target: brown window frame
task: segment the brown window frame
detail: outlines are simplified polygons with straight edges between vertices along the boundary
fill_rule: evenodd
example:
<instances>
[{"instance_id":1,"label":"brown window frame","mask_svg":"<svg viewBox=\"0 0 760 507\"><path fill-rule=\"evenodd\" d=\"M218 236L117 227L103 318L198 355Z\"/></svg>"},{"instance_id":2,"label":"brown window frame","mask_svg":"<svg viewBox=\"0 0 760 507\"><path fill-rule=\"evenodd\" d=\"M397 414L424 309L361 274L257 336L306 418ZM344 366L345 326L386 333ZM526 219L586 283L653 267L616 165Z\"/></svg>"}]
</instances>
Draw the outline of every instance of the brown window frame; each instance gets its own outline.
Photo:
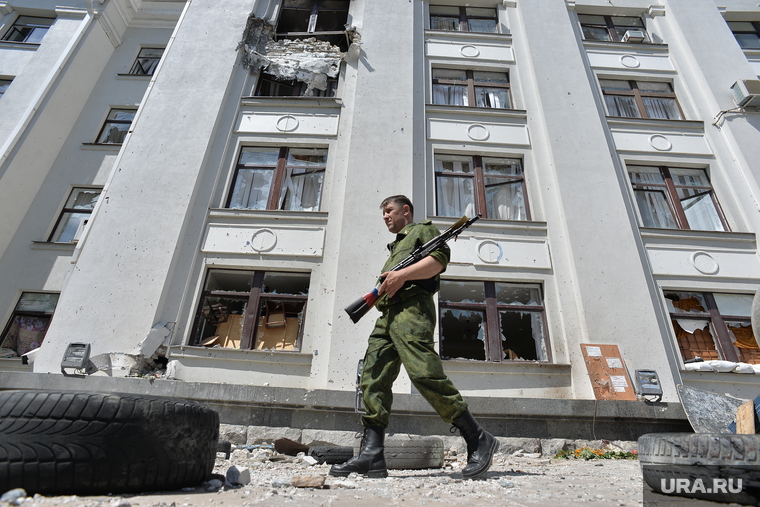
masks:
<instances>
[{"instance_id":1,"label":"brown window frame","mask_svg":"<svg viewBox=\"0 0 760 507\"><path fill-rule=\"evenodd\" d=\"M627 171L635 196L637 190L648 191L652 191L651 187L661 188L676 224L680 230L692 230L682 205L677 190L679 188L684 188L704 191L700 194L709 194L718 216L725 231L730 231L730 229L717 199L712 184L708 187L677 184L674 182L668 166L660 166L640 164L630 164L636 166L654 168L658 169L665 183L635 183L630 180L630 171ZM702 170L709 182L709 175L706 169L700 168L689 167L684 169ZM696 197L696 194L689 197Z\"/></svg>"},{"instance_id":2,"label":"brown window frame","mask_svg":"<svg viewBox=\"0 0 760 507\"><path fill-rule=\"evenodd\" d=\"M739 45L741 49L751 50L755 51L760 50L760 21L727 21L731 30ZM745 48L736 36L739 35L745 35L750 34L755 35L758 39L758 47L751 47ZM751 23L753 29L752 31L740 30L735 30L731 27L730 23L735 23L744 22Z\"/></svg>"},{"instance_id":3,"label":"brown window frame","mask_svg":"<svg viewBox=\"0 0 760 507\"><path fill-rule=\"evenodd\" d=\"M525 221L532 220L530 211L530 207L525 180L525 171L523 161L520 157L509 157L473 155L468 155L444 153L436 153L434 156L434 162L438 155L445 156L458 156L471 158L473 172L469 174L465 173L446 172L434 170L436 194L436 213L439 213L438 206L440 199L438 192L438 177L469 178L474 178L473 187L475 196L475 207L476 213L481 215L481 218L501 220L500 218L489 217L487 205L485 178L497 178L521 183L522 193L524 205ZM515 176L485 175L483 168L483 158L497 158L520 161L521 176ZM436 214L436 216L445 216Z\"/></svg>"},{"instance_id":4,"label":"brown window frame","mask_svg":"<svg viewBox=\"0 0 760 507\"><path fill-rule=\"evenodd\" d=\"M288 167L287 162L290 150L300 148L287 146L276 147L260 146L243 146L240 151L233 176L229 192L225 204L225 208L232 209L262 209L260 208L231 208L231 204L235 193L235 188L241 169L272 169L274 172L265 210L280 210L279 204L280 196ZM240 158L245 148L270 148L279 150L277 163L273 166L269 165L248 165L240 163ZM324 173L326 173L327 157L327 153L325 156L325 165L310 173L323 173L323 177L319 189L319 206L321 209L323 186L324 188ZM327 152L328 148L316 148Z\"/></svg>"},{"instance_id":5,"label":"brown window frame","mask_svg":"<svg viewBox=\"0 0 760 507\"><path fill-rule=\"evenodd\" d=\"M293 79L289 80L277 78L276 76L262 71L256 85L254 96L261 97L303 97L308 88L307 83ZM337 96L338 78L327 77L327 90L312 89L312 94L309 96L316 97L333 98ZM286 87L292 89L292 92L288 94L280 94L279 90ZM262 93L263 89L267 84L270 88L270 93Z\"/></svg>"},{"instance_id":6,"label":"brown window frame","mask_svg":"<svg viewBox=\"0 0 760 507\"><path fill-rule=\"evenodd\" d=\"M487 16L483 16L467 15L467 7L476 7L474 6L461 6L439 5L430 5L430 7L458 7L459 11L459 29L455 30L460 32L483 33L499 33L499 26L498 11L494 8L495 15L493 17ZM469 28L469 19L488 20L494 20L497 32L471 32ZM433 29L433 18L443 15L436 15L429 11L429 20L431 29ZM447 31L451 31L453 30L437 29L435 30Z\"/></svg>"},{"instance_id":7,"label":"brown window frame","mask_svg":"<svg viewBox=\"0 0 760 507\"><path fill-rule=\"evenodd\" d=\"M516 359L503 358L504 352L501 337L499 311L505 311L519 313L527 312L539 314L541 318L544 332L543 337L546 356L546 360L531 360L549 364L553 361L548 333L545 305L530 306L526 305L497 303L496 283L519 285L538 285L542 301L544 297L542 284L511 282L500 282L480 280L469 280L467 282L484 283L485 303L476 302L453 302L441 301L440 296L438 301L439 311L439 321L443 318L443 313L445 309L482 312L484 319L483 328L484 332L485 362L510 362ZM445 360L456 360L446 356L444 346L443 325L439 322L439 347L441 358ZM440 281L443 283L459 281L448 279Z\"/></svg>"},{"instance_id":8,"label":"brown window frame","mask_svg":"<svg viewBox=\"0 0 760 507\"><path fill-rule=\"evenodd\" d=\"M42 343L51 323L55 310L51 311L36 311L20 310L19 307L25 294L42 294L56 296L55 307L57 304L61 293L56 293L37 291L23 291L19 297L12 313L3 330L3 332L0 336L0 347L5 346L13 325L18 317L47 318L47 321L42 338L39 343ZM14 350L17 354L19 350Z\"/></svg>"},{"instance_id":9,"label":"brown window frame","mask_svg":"<svg viewBox=\"0 0 760 507\"><path fill-rule=\"evenodd\" d=\"M626 30L642 30L646 35L645 43L650 43L651 39L646 29L646 25L641 17L637 16L615 16L595 14L589 14L583 13L578 16L586 15L603 17L605 21L604 25L595 23L583 22L579 20L582 32L585 27L605 28L610 37L610 41L600 41L601 42L622 42L622 39L616 28L623 28ZM637 18L641 21L642 26L615 24L612 18L622 18L624 17L633 17ZM585 41L599 41L598 39L587 39L584 32L583 36Z\"/></svg>"},{"instance_id":10,"label":"brown window frame","mask_svg":"<svg viewBox=\"0 0 760 507\"><path fill-rule=\"evenodd\" d=\"M230 299L246 302L240 345L240 350L255 350L261 308L261 304L270 301L290 301L303 303L301 320L297 338L297 345L294 350L284 350L280 352L301 352L302 346L303 332L308 303L308 294L302 295L275 293L266 293L262 291L265 277L267 273L273 273L306 275L305 273L297 272L271 271L256 270L250 272L251 276L250 289L249 293L234 291L212 291L206 290L202 291L194 322L193 331L190 341L190 346L200 346L203 339L200 335L204 317L203 310L206 299L210 297ZM213 271L245 271L239 270L209 269L206 274L206 281L204 286L208 284L208 279Z\"/></svg>"},{"instance_id":11,"label":"brown window frame","mask_svg":"<svg viewBox=\"0 0 760 507\"><path fill-rule=\"evenodd\" d=\"M155 70L163 55L165 48L156 48L144 47L146 48L141 48L129 72L130 75L146 75L151 76L154 74ZM162 52L161 56L156 57L154 56L140 56L145 50L150 51L160 50ZM145 62L149 63L147 69L143 64Z\"/></svg>"},{"instance_id":12,"label":"brown window frame","mask_svg":"<svg viewBox=\"0 0 760 507\"><path fill-rule=\"evenodd\" d=\"M627 79L609 78L599 78L603 80L620 81L628 82L632 89L630 91L616 90L606 90L600 85L603 96L623 96L634 97L635 104L641 118L650 118L649 113L643 101L643 98L670 98L674 100L680 116L680 118L673 118L670 120L677 120L685 118L679 103L675 92L668 93L650 92L642 92L639 88L639 82L661 83L658 81L640 81ZM636 118L628 116L612 116L618 118ZM670 83L665 83L669 85L672 91L674 86Z\"/></svg>"},{"instance_id":13,"label":"brown window frame","mask_svg":"<svg viewBox=\"0 0 760 507\"><path fill-rule=\"evenodd\" d=\"M702 296L707 306L702 312L695 308L688 311L677 312L669 311L672 326L681 355L682 360L686 361L693 359L695 355L691 350L684 347L689 338L679 338L675 326L676 319L700 320L708 321L713 341L714 349L718 355L717 359L735 362L749 362L740 357L741 353L737 353L738 348L734 344L725 321L730 321L748 324L751 331L751 316L721 315L714 294L736 295L729 293L719 293L683 290L663 290L664 299L673 299L668 295L684 295L697 294ZM760 364L760 348L751 352L747 354L755 364ZM705 360L716 359L716 358L702 358Z\"/></svg>"},{"instance_id":14,"label":"brown window frame","mask_svg":"<svg viewBox=\"0 0 760 507\"><path fill-rule=\"evenodd\" d=\"M434 100L435 94L431 101L436 105L440 105L454 107L476 107L482 109L510 109L514 106L511 94L510 74L508 70L501 71L485 70L481 70L484 72L491 72L505 75L507 79L506 84L498 83L486 83L476 82L474 78L474 70L470 69L452 69L440 67L433 67L431 70L431 81L432 85L447 85L462 86L466 84L468 103L469 105L465 106L446 104L435 104ZM500 108L488 106L477 106L476 88L497 88L506 90L509 101L509 108ZM466 81L456 80L457 79L438 78L434 77L435 70L445 70L464 71L466 74Z\"/></svg>"}]
</instances>

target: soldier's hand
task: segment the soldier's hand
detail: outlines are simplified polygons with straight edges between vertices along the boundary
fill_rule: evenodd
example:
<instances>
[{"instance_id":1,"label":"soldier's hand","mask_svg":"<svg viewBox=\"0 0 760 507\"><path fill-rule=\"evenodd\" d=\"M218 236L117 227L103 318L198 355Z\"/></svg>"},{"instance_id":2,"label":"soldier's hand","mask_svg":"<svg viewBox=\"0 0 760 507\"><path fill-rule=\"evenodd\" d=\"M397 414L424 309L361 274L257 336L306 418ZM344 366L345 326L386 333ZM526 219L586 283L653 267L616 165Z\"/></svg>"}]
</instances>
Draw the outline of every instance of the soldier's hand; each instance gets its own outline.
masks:
<instances>
[{"instance_id":1,"label":"soldier's hand","mask_svg":"<svg viewBox=\"0 0 760 507\"><path fill-rule=\"evenodd\" d=\"M385 279L384 280L379 289L379 295L386 293L390 299L395 295L397 291L401 289L406 281L406 278L404 274L404 270L400 270L398 271L389 271L381 274L380 277Z\"/></svg>"}]
</instances>

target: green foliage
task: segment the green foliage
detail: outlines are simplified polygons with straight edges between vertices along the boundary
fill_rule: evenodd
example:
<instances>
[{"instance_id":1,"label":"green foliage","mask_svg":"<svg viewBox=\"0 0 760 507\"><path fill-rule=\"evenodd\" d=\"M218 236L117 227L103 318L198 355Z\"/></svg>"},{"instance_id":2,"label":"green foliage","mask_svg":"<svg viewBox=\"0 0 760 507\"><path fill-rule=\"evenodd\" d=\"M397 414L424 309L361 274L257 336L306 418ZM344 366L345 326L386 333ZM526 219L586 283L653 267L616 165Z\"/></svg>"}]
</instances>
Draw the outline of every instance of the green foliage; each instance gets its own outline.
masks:
<instances>
[{"instance_id":1,"label":"green foliage","mask_svg":"<svg viewBox=\"0 0 760 507\"><path fill-rule=\"evenodd\" d=\"M583 459L587 460L594 459L638 459L638 455L636 449L630 452L624 451L605 451L601 449L592 449L588 447L584 447L574 450L576 451L561 450L553 457L556 459Z\"/></svg>"}]
</instances>

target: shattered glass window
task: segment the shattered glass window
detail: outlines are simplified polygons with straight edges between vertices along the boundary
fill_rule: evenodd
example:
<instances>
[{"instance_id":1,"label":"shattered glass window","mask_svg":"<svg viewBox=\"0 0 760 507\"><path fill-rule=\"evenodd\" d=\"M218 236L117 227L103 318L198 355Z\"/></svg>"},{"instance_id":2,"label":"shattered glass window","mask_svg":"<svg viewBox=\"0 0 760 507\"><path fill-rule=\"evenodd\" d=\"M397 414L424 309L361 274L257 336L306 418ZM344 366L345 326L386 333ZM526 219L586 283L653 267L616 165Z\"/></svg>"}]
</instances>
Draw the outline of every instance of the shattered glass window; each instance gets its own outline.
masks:
<instances>
[{"instance_id":1,"label":"shattered glass window","mask_svg":"<svg viewBox=\"0 0 760 507\"><path fill-rule=\"evenodd\" d=\"M346 33L346 28L350 4L350 0L283 0L276 30L278 37L289 39L302 39L308 37L314 37L320 40L326 40L340 47L342 51L347 51L348 41Z\"/></svg>"},{"instance_id":2,"label":"shattered glass window","mask_svg":"<svg viewBox=\"0 0 760 507\"><path fill-rule=\"evenodd\" d=\"M326 86L324 90L315 87L309 88L307 83L299 81L295 79L284 79L262 72L255 91L255 96L280 97L300 97L304 96L319 97L335 97L338 85L338 79L327 77L326 81Z\"/></svg>"},{"instance_id":3,"label":"shattered glass window","mask_svg":"<svg viewBox=\"0 0 760 507\"><path fill-rule=\"evenodd\" d=\"M19 16L14 22L10 29L3 35L2 40L12 42L36 43L40 43L44 36L55 21L55 18L48 18L28 16Z\"/></svg>"},{"instance_id":4,"label":"shattered glass window","mask_svg":"<svg viewBox=\"0 0 760 507\"><path fill-rule=\"evenodd\" d=\"M122 144L131 126L133 120L136 113L136 109L111 109L101 130L96 142L99 144Z\"/></svg>"},{"instance_id":5,"label":"shattered glass window","mask_svg":"<svg viewBox=\"0 0 760 507\"><path fill-rule=\"evenodd\" d=\"M547 347L548 339L545 328L543 304L540 285L519 283L442 280L439 296L439 311L440 315L439 332L440 354L443 359L454 359L499 362L509 360L550 361Z\"/></svg>"},{"instance_id":6,"label":"shattered glass window","mask_svg":"<svg viewBox=\"0 0 760 507\"><path fill-rule=\"evenodd\" d=\"M101 193L101 188L73 188L65 204L53 233L48 241L55 242L74 242L78 241L83 229L87 224Z\"/></svg>"},{"instance_id":7,"label":"shattered glass window","mask_svg":"<svg viewBox=\"0 0 760 507\"><path fill-rule=\"evenodd\" d=\"M432 68L432 100L433 104L457 106L471 106L489 108L507 109L512 108L509 91L509 80L507 72L496 72L441 68Z\"/></svg>"},{"instance_id":8,"label":"shattered glass window","mask_svg":"<svg viewBox=\"0 0 760 507\"><path fill-rule=\"evenodd\" d=\"M437 5L430 5L430 29L437 30L458 31L486 33L498 33L498 19L496 9L490 8L465 7Z\"/></svg>"},{"instance_id":9,"label":"shattered glass window","mask_svg":"<svg viewBox=\"0 0 760 507\"><path fill-rule=\"evenodd\" d=\"M651 82L627 80L599 79L600 84L609 116L618 117L664 119L674 119L679 120L683 118L671 85L664 82Z\"/></svg>"},{"instance_id":10,"label":"shattered glass window","mask_svg":"<svg viewBox=\"0 0 760 507\"><path fill-rule=\"evenodd\" d=\"M132 67L129 72L129 74L136 75L153 75L154 72L163 54L164 50L163 48L142 48L139 53Z\"/></svg>"},{"instance_id":11,"label":"shattered glass window","mask_svg":"<svg viewBox=\"0 0 760 507\"><path fill-rule=\"evenodd\" d=\"M0 358L18 357L40 347L43 341L59 298L59 293L23 292L0 338Z\"/></svg>"},{"instance_id":12,"label":"shattered glass window","mask_svg":"<svg viewBox=\"0 0 760 507\"><path fill-rule=\"evenodd\" d=\"M636 30L644 33L644 43L650 42L643 22L641 18L633 16L611 16L580 14L578 16L582 29L584 40L622 42L626 32L629 30Z\"/></svg>"},{"instance_id":13,"label":"shattered glass window","mask_svg":"<svg viewBox=\"0 0 760 507\"><path fill-rule=\"evenodd\" d=\"M191 344L208 347L289 351L299 351L310 280L309 273L273 272L213 269L208 272Z\"/></svg>"}]
</instances>

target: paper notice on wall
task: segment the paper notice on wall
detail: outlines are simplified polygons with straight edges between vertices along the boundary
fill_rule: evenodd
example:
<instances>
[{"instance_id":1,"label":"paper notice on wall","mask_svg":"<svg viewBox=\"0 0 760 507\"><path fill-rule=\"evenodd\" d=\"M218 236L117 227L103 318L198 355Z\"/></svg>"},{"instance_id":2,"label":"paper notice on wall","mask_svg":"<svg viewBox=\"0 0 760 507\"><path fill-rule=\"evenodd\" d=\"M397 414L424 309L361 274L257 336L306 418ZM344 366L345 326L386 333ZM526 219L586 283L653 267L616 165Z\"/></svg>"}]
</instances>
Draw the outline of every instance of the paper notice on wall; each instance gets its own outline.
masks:
<instances>
[{"instance_id":1,"label":"paper notice on wall","mask_svg":"<svg viewBox=\"0 0 760 507\"><path fill-rule=\"evenodd\" d=\"M609 368L623 368L622 361L618 358L606 358L606 361Z\"/></svg>"},{"instance_id":2,"label":"paper notice on wall","mask_svg":"<svg viewBox=\"0 0 760 507\"><path fill-rule=\"evenodd\" d=\"M602 355L601 349L600 347L592 346L587 346L586 348L587 356L592 357L601 357Z\"/></svg>"},{"instance_id":3,"label":"paper notice on wall","mask_svg":"<svg viewBox=\"0 0 760 507\"><path fill-rule=\"evenodd\" d=\"M625 392L628 387L627 380L625 376L609 376L612 383L613 387L616 392Z\"/></svg>"}]
</instances>

